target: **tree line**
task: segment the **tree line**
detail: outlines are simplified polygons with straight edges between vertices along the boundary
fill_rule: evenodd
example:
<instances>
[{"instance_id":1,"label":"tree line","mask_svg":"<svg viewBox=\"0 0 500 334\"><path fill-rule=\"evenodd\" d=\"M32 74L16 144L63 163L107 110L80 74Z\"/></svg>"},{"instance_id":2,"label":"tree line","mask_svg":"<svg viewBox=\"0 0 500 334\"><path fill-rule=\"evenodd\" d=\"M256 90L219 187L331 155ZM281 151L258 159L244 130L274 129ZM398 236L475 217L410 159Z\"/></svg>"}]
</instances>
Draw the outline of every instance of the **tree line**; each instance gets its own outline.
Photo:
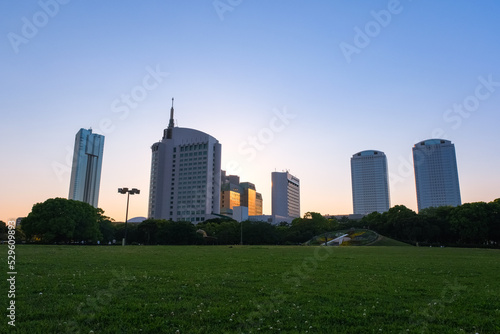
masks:
<instances>
[{"instance_id":1,"label":"tree line","mask_svg":"<svg viewBox=\"0 0 500 334\"><path fill-rule=\"evenodd\" d=\"M450 206L432 207L421 210L418 214L402 205L398 205L381 214L374 212L362 218L358 223L381 234L398 240L414 244L426 245L467 246L483 246L498 247L500 242L500 198L488 203L482 202L468 203L455 207Z\"/></svg>"},{"instance_id":2,"label":"tree line","mask_svg":"<svg viewBox=\"0 0 500 334\"><path fill-rule=\"evenodd\" d=\"M44 243L76 243L97 244L119 243L127 234L127 244L160 245L205 245L209 244L230 245L242 243L248 245L290 245L303 243L318 235L328 232L353 228L368 228L388 237L413 244L427 245L499 247L500 239L500 199L490 202L467 203L456 207L446 206L421 210L418 214L410 209L402 205L395 206L383 213L374 212L358 220L327 218L318 213L308 212L301 218L296 218L290 223L282 222L276 225L265 222L253 221L237 222L231 219L219 218L212 219L196 224L190 222L153 219L148 219L139 224L127 223L114 224L110 218L105 216L103 210L97 209L86 203L59 198L55 198L34 205L31 213L22 220L21 228L18 232L18 238L31 242Z\"/></svg>"}]
</instances>

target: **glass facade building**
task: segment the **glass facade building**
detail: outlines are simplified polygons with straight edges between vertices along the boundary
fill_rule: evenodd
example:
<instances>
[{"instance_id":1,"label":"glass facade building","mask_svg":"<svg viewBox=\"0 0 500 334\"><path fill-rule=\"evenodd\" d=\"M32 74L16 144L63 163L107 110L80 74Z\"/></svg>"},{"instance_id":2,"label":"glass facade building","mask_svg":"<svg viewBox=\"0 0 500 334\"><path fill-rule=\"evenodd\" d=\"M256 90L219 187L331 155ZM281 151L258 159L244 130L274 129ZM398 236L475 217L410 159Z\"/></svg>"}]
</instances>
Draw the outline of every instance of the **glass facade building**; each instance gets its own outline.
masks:
<instances>
[{"instance_id":1,"label":"glass facade building","mask_svg":"<svg viewBox=\"0 0 500 334\"><path fill-rule=\"evenodd\" d=\"M351 158L351 175L353 203L353 214L368 214L376 211L381 213L389 210L390 206L390 198L388 178L388 173L387 160L386 156L383 152L374 150L367 150L354 154Z\"/></svg>"},{"instance_id":2,"label":"glass facade building","mask_svg":"<svg viewBox=\"0 0 500 334\"><path fill-rule=\"evenodd\" d=\"M221 171L221 211L222 213L231 215L234 207L238 207L239 206L248 208L248 216L262 215L263 205L262 195L256 191L256 188L254 184L249 182L240 182L239 176L235 175L226 175L226 171Z\"/></svg>"},{"instance_id":3,"label":"glass facade building","mask_svg":"<svg viewBox=\"0 0 500 334\"><path fill-rule=\"evenodd\" d=\"M451 141L442 139L429 139L415 144L413 148L413 154L417 201L419 211L425 208L443 206L457 206L461 205L461 199L455 148L454 144Z\"/></svg>"},{"instance_id":4,"label":"glass facade building","mask_svg":"<svg viewBox=\"0 0 500 334\"><path fill-rule=\"evenodd\" d=\"M97 208L98 202L102 163L104 142L104 136L92 133L92 129L87 130L82 128L76 135L71 174L69 195L68 198L88 203Z\"/></svg>"}]
</instances>

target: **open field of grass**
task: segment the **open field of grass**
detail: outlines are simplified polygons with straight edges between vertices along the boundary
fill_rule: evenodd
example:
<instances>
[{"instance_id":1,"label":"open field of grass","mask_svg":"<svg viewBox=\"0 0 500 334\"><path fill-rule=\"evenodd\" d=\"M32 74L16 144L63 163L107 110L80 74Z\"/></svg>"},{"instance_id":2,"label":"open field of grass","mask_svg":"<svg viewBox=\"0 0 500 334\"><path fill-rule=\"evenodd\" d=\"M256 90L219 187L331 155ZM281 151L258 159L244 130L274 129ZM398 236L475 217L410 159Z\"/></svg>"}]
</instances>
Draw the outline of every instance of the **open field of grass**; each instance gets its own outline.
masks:
<instances>
[{"instance_id":1,"label":"open field of grass","mask_svg":"<svg viewBox=\"0 0 500 334\"><path fill-rule=\"evenodd\" d=\"M33 333L354 333L500 333L500 251L481 249L394 247L219 246L45 246L19 245L16 249L16 330L7 325L8 319L4 316L0 332ZM1 246L1 257L6 272L7 247ZM8 290L5 278L1 284L5 297ZM3 298L3 310L7 308L7 298Z\"/></svg>"},{"instance_id":2,"label":"open field of grass","mask_svg":"<svg viewBox=\"0 0 500 334\"><path fill-rule=\"evenodd\" d=\"M384 236L380 236L376 241L370 244L370 246L398 246L405 247L412 246L408 244L400 241L389 238Z\"/></svg>"}]
</instances>

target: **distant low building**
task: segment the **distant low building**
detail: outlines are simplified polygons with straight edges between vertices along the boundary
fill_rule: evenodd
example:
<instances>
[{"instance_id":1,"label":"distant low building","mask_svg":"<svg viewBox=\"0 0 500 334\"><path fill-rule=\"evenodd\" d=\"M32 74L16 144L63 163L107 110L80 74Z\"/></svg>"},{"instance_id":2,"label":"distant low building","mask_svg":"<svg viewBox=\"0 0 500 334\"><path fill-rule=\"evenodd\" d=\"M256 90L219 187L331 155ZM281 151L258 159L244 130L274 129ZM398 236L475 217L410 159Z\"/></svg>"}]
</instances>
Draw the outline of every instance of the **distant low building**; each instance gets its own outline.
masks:
<instances>
[{"instance_id":1,"label":"distant low building","mask_svg":"<svg viewBox=\"0 0 500 334\"><path fill-rule=\"evenodd\" d=\"M261 215L263 211L263 201L262 194L256 191L255 184L248 182L240 182L239 176L233 175L226 175L226 171L221 171L221 196L220 213L228 215L232 215L234 207L242 206L248 208L248 215L252 216L255 215Z\"/></svg>"},{"instance_id":2,"label":"distant low building","mask_svg":"<svg viewBox=\"0 0 500 334\"><path fill-rule=\"evenodd\" d=\"M131 223L141 223L148 218L144 217L133 217L135 218L131 218L126 222Z\"/></svg>"},{"instance_id":3,"label":"distant low building","mask_svg":"<svg viewBox=\"0 0 500 334\"><path fill-rule=\"evenodd\" d=\"M295 218L282 216L274 215L253 215L255 216L250 216L249 215L248 220L253 221L259 221L266 222L273 225L278 225L283 222L290 224Z\"/></svg>"},{"instance_id":4,"label":"distant low building","mask_svg":"<svg viewBox=\"0 0 500 334\"><path fill-rule=\"evenodd\" d=\"M361 219L366 215L362 214L346 214L344 215L325 215L324 217L328 219L334 218L337 220L346 219L346 218L350 220L359 220Z\"/></svg>"}]
</instances>

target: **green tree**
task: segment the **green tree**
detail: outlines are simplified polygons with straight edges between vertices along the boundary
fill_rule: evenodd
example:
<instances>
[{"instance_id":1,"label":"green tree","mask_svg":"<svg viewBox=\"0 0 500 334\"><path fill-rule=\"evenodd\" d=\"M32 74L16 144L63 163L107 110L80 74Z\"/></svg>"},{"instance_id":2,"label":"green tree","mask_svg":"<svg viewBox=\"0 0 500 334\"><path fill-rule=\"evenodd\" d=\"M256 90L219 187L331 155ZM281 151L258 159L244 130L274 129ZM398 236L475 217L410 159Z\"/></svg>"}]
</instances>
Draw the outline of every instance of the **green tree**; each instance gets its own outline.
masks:
<instances>
[{"instance_id":1,"label":"green tree","mask_svg":"<svg viewBox=\"0 0 500 334\"><path fill-rule=\"evenodd\" d=\"M423 232L423 227L421 221L416 213L412 210L403 205L396 205L383 214L385 217L385 224L384 229L390 236L400 240L410 241L415 242L421 239Z\"/></svg>"},{"instance_id":2,"label":"green tree","mask_svg":"<svg viewBox=\"0 0 500 334\"><path fill-rule=\"evenodd\" d=\"M83 202L59 198L49 199L42 203L38 203L33 206L32 210L28 216L24 218L21 227L28 241L34 239L46 243L59 242L82 241L88 241L95 242L101 238L98 222L99 216L98 210L88 204Z\"/></svg>"},{"instance_id":3,"label":"green tree","mask_svg":"<svg viewBox=\"0 0 500 334\"><path fill-rule=\"evenodd\" d=\"M181 221L174 222L169 220L162 220L158 222L158 231L157 236L159 243L163 244L176 245L187 245L192 244L201 243L201 237L196 231L197 229L191 222Z\"/></svg>"},{"instance_id":4,"label":"green tree","mask_svg":"<svg viewBox=\"0 0 500 334\"><path fill-rule=\"evenodd\" d=\"M292 243L302 243L313 238L315 236L327 232L336 230L338 223L332 220L329 220L318 213L312 212L307 212L303 218L297 218L293 220L291 225L286 236L285 241Z\"/></svg>"},{"instance_id":5,"label":"green tree","mask_svg":"<svg viewBox=\"0 0 500 334\"><path fill-rule=\"evenodd\" d=\"M253 245L276 244L280 243L280 239L276 229L274 226L266 222L256 221L250 221L246 220L248 221L241 222L243 231L243 244Z\"/></svg>"},{"instance_id":6,"label":"green tree","mask_svg":"<svg viewBox=\"0 0 500 334\"><path fill-rule=\"evenodd\" d=\"M108 243L115 239L116 238L115 233L116 233L116 229L112 222L113 219L104 215L104 211L99 208L97 209L98 213L98 217L99 229L102 236L102 240L104 243Z\"/></svg>"},{"instance_id":7,"label":"green tree","mask_svg":"<svg viewBox=\"0 0 500 334\"><path fill-rule=\"evenodd\" d=\"M139 242L149 245L158 243L157 239L157 235L159 230L159 225L158 225L160 220L151 219L147 219L138 225L138 232Z\"/></svg>"},{"instance_id":8,"label":"green tree","mask_svg":"<svg viewBox=\"0 0 500 334\"><path fill-rule=\"evenodd\" d=\"M426 227L424 234L424 241L432 243L447 244L456 243L457 237L455 233L451 230L451 226L449 222L449 216L454 207L450 206L440 206L438 207L431 207L420 210L418 214L425 223Z\"/></svg>"},{"instance_id":9,"label":"green tree","mask_svg":"<svg viewBox=\"0 0 500 334\"><path fill-rule=\"evenodd\" d=\"M0 240L7 240L7 236L8 230L7 224L3 221L0 221Z\"/></svg>"},{"instance_id":10,"label":"green tree","mask_svg":"<svg viewBox=\"0 0 500 334\"><path fill-rule=\"evenodd\" d=\"M360 221L363 225L363 226L367 226L370 230L371 229L375 230L383 234L385 234L384 225L385 227L386 220L386 216L376 211L375 211L363 217Z\"/></svg>"},{"instance_id":11,"label":"green tree","mask_svg":"<svg viewBox=\"0 0 500 334\"><path fill-rule=\"evenodd\" d=\"M500 198L488 203L489 211L489 216L490 218L488 224L488 238L489 242L492 242L498 246L500 243Z\"/></svg>"},{"instance_id":12,"label":"green tree","mask_svg":"<svg viewBox=\"0 0 500 334\"><path fill-rule=\"evenodd\" d=\"M197 224L196 228L204 230L209 237L217 238L217 244L229 244L231 245L240 243L240 237L241 229L240 231L241 224L234 220L221 219L217 218L215 219L211 219L201 223Z\"/></svg>"},{"instance_id":13,"label":"green tree","mask_svg":"<svg viewBox=\"0 0 500 334\"><path fill-rule=\"evenodd\" d=\"M115 238L116 242L121 244L122 241L125 236L125 232L126 232L127 238L126 243L127 245L140 243L140 239L138 229L138 224L129 222L128 224L122 223L117 224L114 226L115 230Z\"/></svg>"},{"instance_id":14,"label":"green tree","mask_svg":"<svg viewBox=\"0 0 500 334\"><path fill-rule=\"evenodd\" d=\"M458 242L461 244L477 245L486 243L488 238L488 228L490 208L486 202L477 202L475 203L467 203L456 207L451 211L449 221L451 226L451 230L458 236Z\"/></svg>"}]
</instances>

